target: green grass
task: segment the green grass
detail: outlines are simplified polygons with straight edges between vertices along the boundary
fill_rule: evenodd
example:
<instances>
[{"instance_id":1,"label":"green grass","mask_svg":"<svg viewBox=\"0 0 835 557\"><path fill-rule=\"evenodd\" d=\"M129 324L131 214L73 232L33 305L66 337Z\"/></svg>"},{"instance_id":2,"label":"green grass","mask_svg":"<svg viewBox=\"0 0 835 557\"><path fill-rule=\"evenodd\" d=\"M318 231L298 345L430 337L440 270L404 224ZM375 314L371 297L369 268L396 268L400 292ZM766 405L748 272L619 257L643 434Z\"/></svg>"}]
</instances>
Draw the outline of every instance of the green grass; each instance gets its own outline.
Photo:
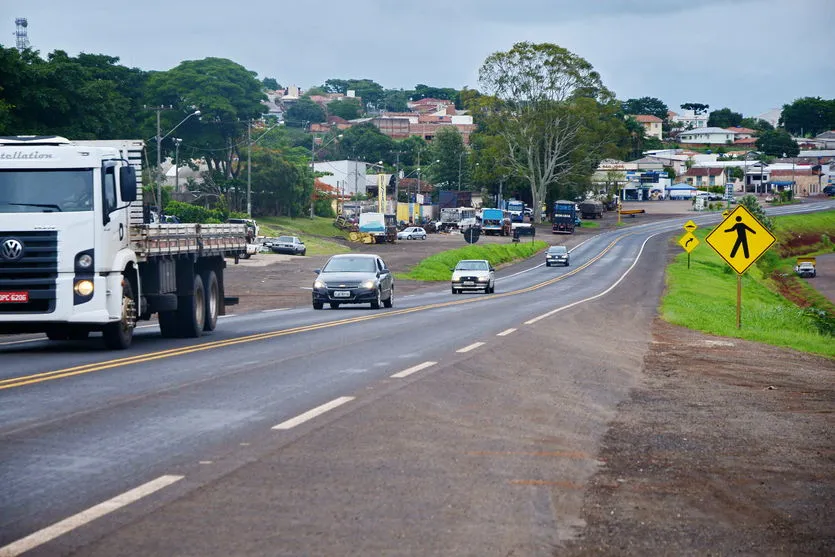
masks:
<instances>
[{"instance_id":1,"label":"green grass","mask_svg":"<svg viewBox=\"0 0 835 557\"><path fill-rule=\"evenodd\" d=\"M413 267L408 273L396 273L397 278L425 281L447 281L451 279L451 270L461 259L485 259L495 266L527 258L544 249L549 245L545 242L539 241L532 242L523 240L518 243L503 244L471 245L466 247L445 251L426 258Z\"/></svg>"},{"instance_id":2,"label":"green grass","mask_svg":"<svg viewBox=\"0 0 835 557\"><path fill-rule=\"evenodd\" d=\"M585 228L599 228L601 224L595 221L582 221L580 225L580 227Z\"/></svg>"},{"instance_id":3,"label":"green grass","mask_svg":"<svg viewBox=\"0 0 835 557\"><path fill-rule=\"evenodd\" d=\"M300 237L307 247L307 255L329 255L348 252L351 250L343 245L328 239L333 237L342 238L347 238L346 234L341 230L333 226L334 219L322 217L315 217L311 219L307 217L292 218L288 217L262 217L257 220L261 235L271 237L283 235L291 235Z\"/></svg>"},{"instance_id":4,"label":"green grass","mask_svg":"<svg viewBox=\"0 0 835 557\"><path fill-rule=\"evenodd\" d=\"M741 329L736 329L736 274L703 239L711 230L705 227L694 232L702 242L691 255L691 268L687 269L687 255L682 251L667 268L667 291L662 299L661 310L662 317L669 322L689 328L721 336L740 338L827 356L835 358L835 343L832 336L821 332L821 328L827 325L827 317L817 318L808 311L798 307L768 288L767 272L775 265L781 265L780 258L771 250L764 255L764 266L754 265L742 276Z\"/></svg>"}]
</instances>

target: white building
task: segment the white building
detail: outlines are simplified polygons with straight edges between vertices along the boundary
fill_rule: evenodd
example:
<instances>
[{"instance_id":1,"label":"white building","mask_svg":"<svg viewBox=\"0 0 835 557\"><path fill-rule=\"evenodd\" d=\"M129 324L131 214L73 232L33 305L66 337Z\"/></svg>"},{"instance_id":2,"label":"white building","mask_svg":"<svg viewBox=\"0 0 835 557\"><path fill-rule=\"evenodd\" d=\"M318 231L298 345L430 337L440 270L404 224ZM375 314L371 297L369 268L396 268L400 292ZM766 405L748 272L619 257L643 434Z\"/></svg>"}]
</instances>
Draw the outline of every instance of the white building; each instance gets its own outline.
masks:
<instances>
[{"instance_id":1,"label":"white building","mask_svg":"<svg viewBox=\"0 0 835 557\"><path fill-rule=\"evenodd\" d=\"M686 129L694 129L707 127L708 118L709 118L708 114L697 114L692 110L683 110L680 114L672 111L668 111L668 120L677 123L682 127Z\"/></svg>"},{"instance_id":2,"label":"white building","mask_svg":"<svg viewBox=\"0 0 835 557\"><path fill-rule=\"evenodd\" d=\"M366 191L366 171L368 164L362 161L342 160L338 161L324 161L314 163L314 172L326 174L316 179L336 188L340 195L352 195L358 193L365 195Z\"/></svg>"},{"instance_id":3,"label":"white building","mask_svg":"<svg viewBox=\"0 0 835 557\"><path fill-rule=\"evenodd\" d=\"M735 137L735 133L719 127L707 127L681 132L679 135L679 141L683 144L712 144L719 145L732 144Z\"/></svg>"}]
</instances>

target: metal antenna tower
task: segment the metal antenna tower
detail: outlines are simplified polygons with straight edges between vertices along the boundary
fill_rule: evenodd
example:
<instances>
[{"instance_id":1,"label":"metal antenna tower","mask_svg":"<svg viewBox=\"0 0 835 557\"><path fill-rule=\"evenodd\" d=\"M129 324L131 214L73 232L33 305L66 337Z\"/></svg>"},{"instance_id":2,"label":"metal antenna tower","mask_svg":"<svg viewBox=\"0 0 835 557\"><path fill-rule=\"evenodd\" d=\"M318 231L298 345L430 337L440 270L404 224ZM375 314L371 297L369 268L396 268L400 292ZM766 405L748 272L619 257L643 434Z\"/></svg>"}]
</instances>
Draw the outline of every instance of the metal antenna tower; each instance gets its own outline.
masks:
<instances>
[{"instance_id":1,"label":"metal antenna tower","mask_svg":"<svg viewBox=\"0 0 835 557\"><path fill-rule=\"evenodd\" d=\"M14 34L16 40L16 48L20 51L27 49L30 45L28 38L27 27L28 29L28 22L26 18L15 18L16 30Z\"/></svg>"}]
</instances>

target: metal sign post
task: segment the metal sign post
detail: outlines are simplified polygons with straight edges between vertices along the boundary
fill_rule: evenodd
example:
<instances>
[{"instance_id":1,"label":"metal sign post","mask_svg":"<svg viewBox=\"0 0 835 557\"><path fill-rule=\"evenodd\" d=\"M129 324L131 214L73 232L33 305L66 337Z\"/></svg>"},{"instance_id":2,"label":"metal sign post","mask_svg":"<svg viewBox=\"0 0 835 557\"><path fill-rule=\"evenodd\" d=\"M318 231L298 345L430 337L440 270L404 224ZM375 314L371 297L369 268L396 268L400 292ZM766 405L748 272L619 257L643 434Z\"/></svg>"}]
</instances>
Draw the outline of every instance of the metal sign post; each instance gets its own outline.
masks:
<instances>
[{"instance_id":1,"label":"metal sign post","mask_svg":"<svg viewBox=\"0 0 835 557\"><path fill-rule=\"evenodd\" d=\"M740 205L731 211L727 216L706 238L707 243L737 272L737 329L741 328L741 302L742 288L741 277L759 257L769 249L776 239L745 207Z\"/></svg>"}]
</instances>

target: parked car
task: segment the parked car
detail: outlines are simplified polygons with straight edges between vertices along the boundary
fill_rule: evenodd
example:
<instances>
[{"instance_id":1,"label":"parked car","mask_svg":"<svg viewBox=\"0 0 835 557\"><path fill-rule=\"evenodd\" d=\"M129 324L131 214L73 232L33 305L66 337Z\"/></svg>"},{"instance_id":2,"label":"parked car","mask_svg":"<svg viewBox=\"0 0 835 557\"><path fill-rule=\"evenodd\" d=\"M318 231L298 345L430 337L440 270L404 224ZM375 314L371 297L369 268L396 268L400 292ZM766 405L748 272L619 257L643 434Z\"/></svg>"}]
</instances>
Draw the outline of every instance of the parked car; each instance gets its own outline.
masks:
<instances>
[{"instance_id":1,"label":"parked car","mask_svg":"<svg viewBox=\"0 0 835 557\"><path fill-rule=\"evenodd\" d=\"M494 269L487 260L460 260L452 271L451 286L452 294L457 294L466 291L477 291L482 290L485 294L495 292L495 280Z\"/></svg>"},{"instance_id":2,"label":"parked car","mask_svg":"<svg viewBox=\"0 0 835 557\"><path fill-rule=\"evenodd\" d=\"M312 301L313 309L321 310L326 302L333 310L344 304L357 304L370 303L372 309L379 309L381 305L388 308L393 307L394 278L384 261L378 256L371 254L339 254L331 257L323 268L315 271L318 276L313 284Z\"/></svg>"},{"instance_id":3,"label":"parked car","mask_svg":"<svg viewBox=\"0 0 835 557\"><path fill-rule=\"evenodd\" d=\"M427 233L425 229L421 227L408 227L401 231L397 233L397 239L400 240L407 239L405 240L419 239L426 240L427 236Z\"/></svg>"},{"instance_id":4,"label":"parked car","mask_svg":"<svg viewBox=\"0 0 835 557\"><path fill-rule=\"evenodd\" d=\"M299 255L303 256L306 255L306 249L305 245L298 237L292 236L281 236L273 240L266 241L265 244L270 248L272 252L282 254Z\"/></svg>"},{"instance_id":5,"label":"parked car","mask_svg":"<svg viewBox=\"0 0 835 557\"><path fill-rule=\"evenodd\" d=\"M835 196L835 185L828 185L823 188L822 193L823 193L828 196Z\"/></svg>"},{"instance_id":6,"label":"parked car","mask_svg":"<svg viewBox=\"0 0 835 557\"><path fill-rule=\"evenodd\" d=\"M552 265L561 264L564 266L569 266L570 254L565 246L551 246L546 250L545 257L545 261L547 268Z\"/></svg>"}]
</instances>

